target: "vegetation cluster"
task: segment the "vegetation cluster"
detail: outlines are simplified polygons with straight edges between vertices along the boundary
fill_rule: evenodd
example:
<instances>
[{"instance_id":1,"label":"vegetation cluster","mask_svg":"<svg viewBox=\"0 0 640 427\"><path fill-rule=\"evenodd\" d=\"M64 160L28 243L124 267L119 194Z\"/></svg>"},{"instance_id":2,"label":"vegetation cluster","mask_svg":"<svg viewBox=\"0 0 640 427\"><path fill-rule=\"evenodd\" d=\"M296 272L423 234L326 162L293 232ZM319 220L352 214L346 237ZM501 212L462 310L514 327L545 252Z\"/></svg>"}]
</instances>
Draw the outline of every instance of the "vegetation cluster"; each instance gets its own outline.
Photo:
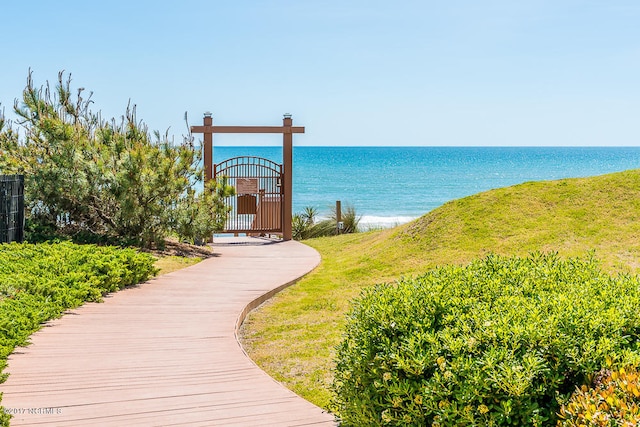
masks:
<instances>
[{"instance_id":1,"label":"vegetation cluster","mask_svg":"<svg viewBox=\"0 0 640 427\"><path fill-rule=\"evenodd\" d=\"M640 170L630 170L601 176L528 183L489 191L449 202L413 222L391 229L313 239L303 242L320 251L322 262L318 268L250 315L243 330L243 345L252 358L271 375L307 399L324 408L330 408L337 347L343 339L347 314L351 309L350 301L358 297L363 289L381 283L393 283L402 277L418 277L443 265L465 266L490 254L509 257L516 256L524 258L535 252L556 253L560 259L587 258L593 250L604 272L612 275L637 274L640 269ZM594 311L598 306L598 295L594 294ZM623 295L619 300L622 305L627 297ZM628 345L634 345L630 334Z\"/></svg>"},{"instance_id":2,"label":"vegetation cluster","mask_svg":"<svg viewBox=\"0 0 640 427\"><path fill-rule=\"evenodd\" d=\"M408 426L554 426L561 407L576 389L589 382L604 367L637 366L640 361L640 319L637 314L640 303L640 279L627 275L613 277L603 272L594 258L564 260L553 254L536 253L524 258L491 255L464 266L444 266L418 277L401 279L396 283L378 285L364 290L349 313L344 338L337 351L334 385L335 395L334 408L345 426L387 425ZM616 395L605 385L594 392L584 391L583 396L563 410L564 414L575 413L578 406L590 411L588 401L599 402L598 394ZM637 385L616 399L637 398ZM618 373L607 381L621 381ZM608 405L617 406L610 398ZM625 409L628 416L633 410Z\"/></svg>"},{"instance_id":3,"label":"vegetation cluster","mask_svg":"<svg viewBox=\"0 0 640 427\"><path fill-rule=\"evenodd\" d=\"M361 216L357 214L355 208L348 204L341 213L340 218L341 226L338 225L338 216L334 207L332 212L328 218L320 220L318 218L318 210L314 207L305 207L302 212L294 214L292 220L292 232L294 240L300 240L321 237L335 236L341 234L349 234L359 232L359 224Z\"/></svg>"},{"instance_id":4,"label":"vegetation cluster","mask_svg":"<svg viewBox=\"0 0 640 427\"><path fill-rule=\"evenodd\" d=\"M0 245L0 367L4 369L7 358L16 346L26 345L29 335L39 329L44 322L61 316L65 310L79 306L88 301L100 301L105 294L145 281L156 273L153 256L129 248L125 249L92 245L79 245L68 242L46 244L23 244L13 243ZM1 412L0 419L3 425L8 425L8 414Z\"/></svg>"},{"instance_id":5,"label":"vegetation cluster","mask_svg":"<svg viewBox=\"0 0 640 427\"><path fill-rule=\"evenodd\" d=\"M609 276L593 257L563 257L597 247L610 268L637 269L640 186L638 170L592 179L523 184L454 201L412 223L394 230L310 241L323 253L323 264L315 273L268 305L270 322L254 343L287 344L266 357L281 366L306 366L304 396L326 396L329 382L334 393L332 408L347 426L385 425L482 426L628 426L640 423L638 367L640 363L640 279L630 275ZM152 136L130 106L120 121L105 119L90 110L92 100L60 73L56 87L35 87L30 75L21 100L13 106L19 118L17 128L0 114L0 174L25 174L29 241L44 241L66 235L83 242L117 242L147 247L160 246L171 233L191 242L203 241L223 225L229 210L222 201L235 190L224 180L208 184L203 192L194 192L194 184L202 182L201 157L189 137L177 145L156 131ZM65 243L0 245L0 368L9 354L45 322L86 301L99 301L105 294L143 281L155 273L152 257L132 250ZM358 232L359 215L348 206L337 228L337 214L320 221L316 209L308 208L293 217L294 239L306 239ZM330 366L330 351L337 344L334 366ZM0 423L8 426L8 415L0 412ZM280 381L288 378L267 367ZM350 308L347 301L363 289ZM260 323L260 313L246 323ZM393 281L403 274L420 274ZM338 318L349 309L346 322ZM273 325L283 318L285 326Z\"/></svg>"},{"instance_id":6,"label":"vegetation cluster","mask_svg":"<svg viewBox=\"0 0 640 427\"><path fill-rule=\"evenodd\" d=\"M595 376L591 387L584 385L575 391L570 401L560 409L558 427L578 427L582 426L603 427L615 426L624 427L637 427L640 421L640 375L636 367L630 367L613 370L605 368Z\"/></svg>"},{"instance_id":7,"label":"vegetation cluster","mask_svg":"<svg viewBox=\"0 0 640 427\"><path fill-rule=\"evenodd\" d=\"M85 97L82 87L75 91L71 88L71 79L60 73L56 87L35 87L30 74L20 102L16 101L13 108L19 119L17 129L0 115L0 174L25 174L25 200L27 207L28 230L34 239L62 234L94 239L113 239L147 247L161 245L167 235L176 234L185 240L193 241L205 238L221 227L227 214L222 198L233 193L233 189L224 182L211 183L200 195L193 190L194 183L202 182L201 155L189 138L177 145L156 131L152 137L143 122L136 119L135 107L128 106L121 120L103 120L100 114L91 111L91 96Z\"/></svg>"}]
</instances>

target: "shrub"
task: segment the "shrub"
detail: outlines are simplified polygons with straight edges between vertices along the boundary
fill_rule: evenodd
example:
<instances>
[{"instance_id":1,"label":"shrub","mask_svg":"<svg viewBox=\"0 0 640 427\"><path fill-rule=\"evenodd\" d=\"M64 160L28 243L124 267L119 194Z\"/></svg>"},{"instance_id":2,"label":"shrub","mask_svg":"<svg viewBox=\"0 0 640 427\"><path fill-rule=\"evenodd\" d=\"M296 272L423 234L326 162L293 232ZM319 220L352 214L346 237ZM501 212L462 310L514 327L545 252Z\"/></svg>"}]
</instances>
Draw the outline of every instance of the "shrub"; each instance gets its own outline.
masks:
<instances>
[{"instance_id":1,"label":"shrub","mask_svg":"<svg viewBox=\"0 0 640 427\"><path fill-rule=\"evenodd\" d=\"M301 213L297 213L293 215L292 220L292 232L294 240L301 240L309 238L311 228L314 226L318 212L318 210L314 207L305 207Z\"/></svg>"},{"instance_id":2,"label":"shrub","mask_svg":"<svg viewBox=\"0 0 640 427\"><path fill-rule=\"evenodd\" d=\"M68 242L49 244L0 244L0 358L6 357L15 346L24 344L28 336L37 329L42 322L59 316L67 309L79 306L86 301L98 301L106 294L144 281L156 272L153 257L148 254L139 253L132 249L121 249L88 245L78 245Z\"/></svg>"},{"instance_id":3,"label":"shrub","mask_svg":"<svg viewBox=\"0 0 640 427\"><path fill-rule=\"evenodd\" d=\"M88 245L76 245L69 242L52 244L0 244L0 368L4 368L8 356L15 347L26 344L29 336L48 320L59 317L67 309L76 307L87 301L98 301L106 294L144 281L156 273L153 257L148 254L139 253L132 249L121 249ZM8 415L0 409L0 425L8 425ZM0 382L7 378L3 376Z\"/></svg>"},{"instance_id":4,"label":"shrub","mask_svg":"<svg viewBox=\"0 0 640 427\"><path fill-rule=\"evenodd\" d=\"M340 233L346 234L351 233L355 233L359 231L359 224L361 216L357 214L355 208L350 205L346 205L343 212L341 214L341 220L343 223L343 228ZM335 223L337 220L337 216L334 208L334 211L331 216L331 220Z\"/></svg>"},{"instance_id":5,"label":"shrub","mask_svg":"<svg viewBox=\"0 0 640 427\"><path fill-rule=\"evenodd\" d=\"M224 199L235 194L235 188L229 185L227 177L222 177L205 184L205 190L198 194L192 189L188 190L186 196L176 208L172 226L179 238L190 243L205 243L215 232L223 229L231 207L226 205Z\"/></svg>"},{"instance_id":6,"label":"shrub","mask_svg":"<svg viewBox=\"0 0 640 427\"><path fill-rule=\"evenodd\" d=\"M337 235L338 234L337 221L337 215L334 208L329 218L321 221L317 221L318 210L313 207L306 207L302 213L298 213L293 216L292 220L293 238L297 240ZM339 234L355 233L359 231L358 226L361 216L357 215L355 208L353 206L347 205L341 216L343 227Z\"/></svg>"},{"instance_id":7,"label":"shrub","mask_svg":"<svg viewBox=\"0 0 640 427\"><path fill-rule=\"evenodd\" d=\"M403 279L394 284L382 284L365 290L354 302L348 317L343 340L337 349L333 409L347 426L389 425L442 426L538 426L555 424L560 406L577 386L584 384L610 360L615 366L636 365L640 358L640 317L636 315L640 302L640 283L638 278L627 276L611 277L603 272L594 258L561 260L554 254L533 254L527 258L508 258L492 255L464 267L448 266L435 269L420 277Z\"/></svg>"},{"instance_id":8,"label":"shrub","mask_svg":"<svg viewBox=\"0 0 640 427\"><path fill-rule=\"evenodd\" d=\"M102 119L100 114L90 111L91 96L84 97L81 88L74 97L70 77L65 80L61 72L55 88L35 86L30 73L21 103L16 102L14 108L23 132L15 132L0 113L0 169L5 173L20 173L25 175L25 197L27 216L35 232L28 236L39 238L48 234L51 227L58 234L90 234L124 239L146 247L162 243L165 237L176 230L171 229L172 224L186 225L179 216L186 210L193 209L213 215L215 219L205 224L205 230L223 222L227 212L222 204L214 200L220 194L214 190L197 198L191 189L198 181L202 181L201 154L187 138L183 144L175 144L165 135L155 132L151 135L142 121L138 121L134 107L128 107L121 121ZM187 230L187 234L199 234L202 230Z\"/></svg>"},{"instance_id":9,"label":"shrub","mask_svg":"<svg viewBox=\"0 0 640 427\"><path fill-rule=\"evenodd\" d=\"M591 389L584 385L576 390L568 403L562 406L560 413L559 427L578 427L582 426L605 427L609 426L634 427L640 425L640 377L636 367L628 367L613 371L606 369L598 374Z\"/></svg>"}]
</instances>

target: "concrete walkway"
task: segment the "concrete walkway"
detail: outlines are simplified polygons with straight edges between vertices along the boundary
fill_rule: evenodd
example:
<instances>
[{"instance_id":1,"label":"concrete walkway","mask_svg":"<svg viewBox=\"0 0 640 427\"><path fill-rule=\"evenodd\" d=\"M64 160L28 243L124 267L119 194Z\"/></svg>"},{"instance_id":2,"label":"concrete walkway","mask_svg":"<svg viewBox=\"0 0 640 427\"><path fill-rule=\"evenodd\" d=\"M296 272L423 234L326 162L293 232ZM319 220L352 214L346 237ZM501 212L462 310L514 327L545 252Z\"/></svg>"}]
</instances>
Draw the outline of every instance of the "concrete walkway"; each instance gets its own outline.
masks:
<instances>
[{"instance_id":1,"label":"concrete walkway","mask_svg":"<svg viewBox=\"0 0 640 427\"><path fill-rule=\"evenodd\" d=\"M30 347L16 349L5 372L11 376L0 388L3 393L2 405L14 415L11 426L335 426L333 417L285 388L257 367L244 353L236 339L237 324L242 321L246 307L258 304L263 295L290 283L310 271L319 263L320 257L315 250L296 242L275 242L260 239L219 238L213 246L217 256L189 268L162 276L139 286L110 295L100 304L87 304L46 325L42 330L33 335Z\"/></svg>"}]
</instances>

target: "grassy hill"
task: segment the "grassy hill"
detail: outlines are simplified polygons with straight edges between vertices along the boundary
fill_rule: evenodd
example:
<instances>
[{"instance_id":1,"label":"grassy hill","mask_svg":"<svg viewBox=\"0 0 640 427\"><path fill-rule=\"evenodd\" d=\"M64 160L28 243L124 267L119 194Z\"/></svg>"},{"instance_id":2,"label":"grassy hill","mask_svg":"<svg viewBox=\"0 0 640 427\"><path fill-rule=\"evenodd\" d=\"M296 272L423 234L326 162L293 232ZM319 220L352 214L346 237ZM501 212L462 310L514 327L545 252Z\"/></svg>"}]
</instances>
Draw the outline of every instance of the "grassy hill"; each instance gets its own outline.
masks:
<instances>
[{"instance_id":1,"label":"grassy hill","mask_svg":"<svg viewBox=\"0 0 640 427\"><path fill-rule=\"evenodd\" d=\"M265 370L299 394L323 407L329 403L333 350L340 340L343 322L351 301L363 287L382 282L392 281L402 276L419 274L438 265L449 264L467 264L470 260L492 253L511 255L525 255L533 251L556 251L562 256L584 255L592 250L610 272L637 272L640 268L640 169L596 177L545 182L532 182L482 193L450 202L411 223L389 230L310 240L305 242L319 251L323 260L319 267L295 286L281 293L250 316L243 328L243 344L252 358Z\"/></svg>"}]
</instances>

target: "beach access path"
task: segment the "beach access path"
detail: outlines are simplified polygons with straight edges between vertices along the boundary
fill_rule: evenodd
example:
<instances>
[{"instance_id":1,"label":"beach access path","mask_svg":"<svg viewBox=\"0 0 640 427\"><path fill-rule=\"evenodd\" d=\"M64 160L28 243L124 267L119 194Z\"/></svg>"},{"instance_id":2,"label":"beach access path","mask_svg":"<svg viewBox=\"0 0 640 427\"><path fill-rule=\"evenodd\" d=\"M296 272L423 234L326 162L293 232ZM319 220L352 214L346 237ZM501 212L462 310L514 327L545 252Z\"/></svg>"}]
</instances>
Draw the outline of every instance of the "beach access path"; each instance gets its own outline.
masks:
<instances>
[{"instance_id":1,"label":"beach access path","mask_svg":"<svg viewBox=\"0 0 640 427\"><path fill-rule=\"evenodd\" d=\"M314 268L321 259L316 251L296 241L276 242L264 238L225 238L214 240L215 256L197 264L107 296L102 303L90 303L69 312L59 319L50 322L32 336L31 345L14 351L4 372L11 376L0 388L3 394L2 404L13 416L11 426L336 426L333 416L298 396L267 375L247 357L237 340L237 330L246 312L283 287L290 284Z\"/></svg>"}]
</instances>

